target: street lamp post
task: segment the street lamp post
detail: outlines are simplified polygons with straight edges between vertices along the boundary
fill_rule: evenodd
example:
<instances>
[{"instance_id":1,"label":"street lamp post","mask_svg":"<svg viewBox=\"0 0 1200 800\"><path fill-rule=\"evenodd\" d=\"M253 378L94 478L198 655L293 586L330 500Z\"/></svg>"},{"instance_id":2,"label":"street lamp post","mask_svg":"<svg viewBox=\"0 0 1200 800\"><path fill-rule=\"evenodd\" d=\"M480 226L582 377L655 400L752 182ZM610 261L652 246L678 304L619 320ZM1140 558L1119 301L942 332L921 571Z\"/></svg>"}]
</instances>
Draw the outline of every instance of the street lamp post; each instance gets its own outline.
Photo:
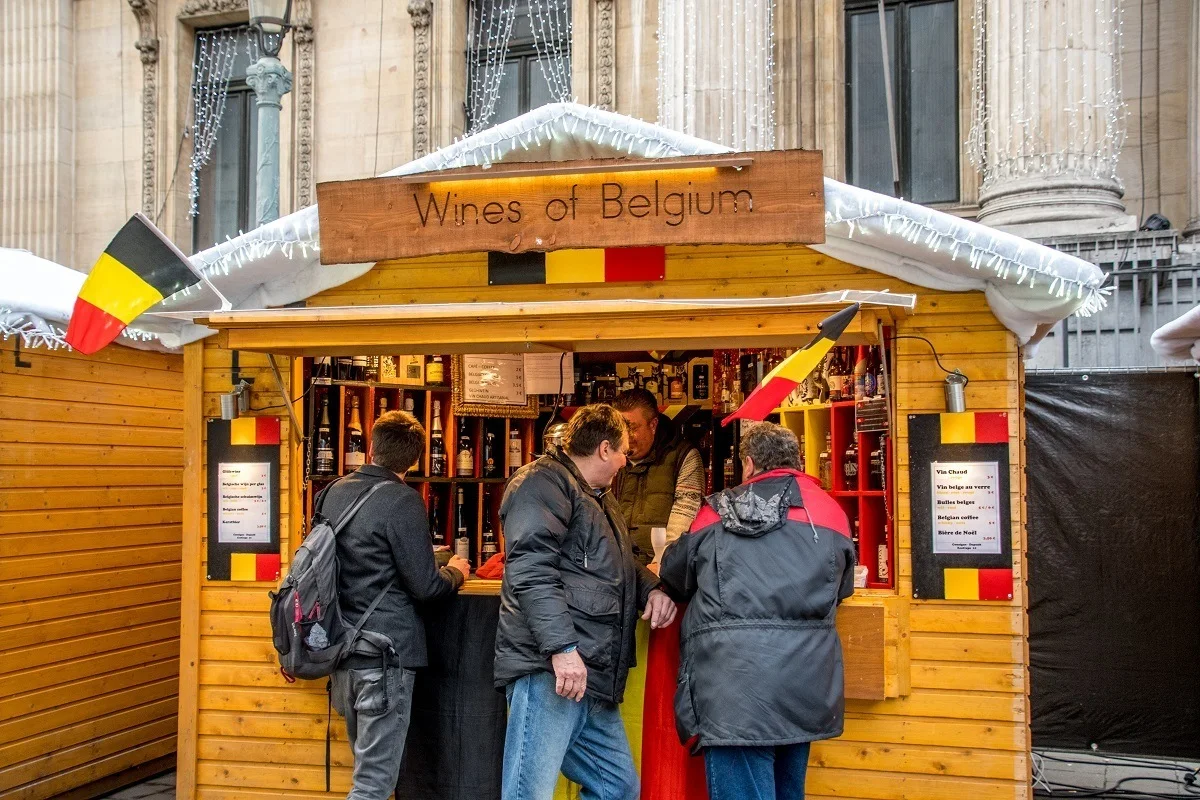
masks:
<instances>
[{"instance_id":1,"label":"street lamp post","mask_svg":"<svg viewBox=\"0 0 1200 800\"><path fill-rule=\"evenodd\" d=\"M291 0L249 0L250 26L257 36L261 57L247 69L247 84L255 91L258 116L258 129L256 187L256 227L279 218L280 150L280 115L282 97L292 88L292 75L281 63L278 56L290 24Z\"/></svg>"}]
</instances>

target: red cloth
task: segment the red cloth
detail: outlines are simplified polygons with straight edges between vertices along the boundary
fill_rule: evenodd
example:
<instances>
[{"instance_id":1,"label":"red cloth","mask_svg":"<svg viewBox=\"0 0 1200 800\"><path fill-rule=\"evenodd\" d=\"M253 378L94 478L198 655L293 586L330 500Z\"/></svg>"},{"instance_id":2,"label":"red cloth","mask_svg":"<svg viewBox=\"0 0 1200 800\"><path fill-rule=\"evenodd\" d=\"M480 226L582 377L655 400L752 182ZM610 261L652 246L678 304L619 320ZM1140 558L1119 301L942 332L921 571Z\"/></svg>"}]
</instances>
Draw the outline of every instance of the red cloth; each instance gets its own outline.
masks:
<instances>
[{"instance_id":1,"label":"red cloth","mask_svg":"<svg viewBox=\"0 0 1200 800\"><path fill-rule=\"evenodd\" d=\"M501 579L503 575L505 559L505 553L501 552L493 556L484 564L480 566L476 572L476 577L483 579L494 580Z\"/></svg>"},{"instance_id":2,"label":"red cloth","mask_svg":"<svg viewBox=\"0 0 1200 800\"><path fill-rule=\"evenodd\" d=\"M703 756L691 756L689 749L680 744L675 725L674 700L679 671L681 622L685 608L681 606L675 621L667 628L651 631L647 659L643 715L642 760L642 800L708 800Z\"/></svg>"}]
</instances>

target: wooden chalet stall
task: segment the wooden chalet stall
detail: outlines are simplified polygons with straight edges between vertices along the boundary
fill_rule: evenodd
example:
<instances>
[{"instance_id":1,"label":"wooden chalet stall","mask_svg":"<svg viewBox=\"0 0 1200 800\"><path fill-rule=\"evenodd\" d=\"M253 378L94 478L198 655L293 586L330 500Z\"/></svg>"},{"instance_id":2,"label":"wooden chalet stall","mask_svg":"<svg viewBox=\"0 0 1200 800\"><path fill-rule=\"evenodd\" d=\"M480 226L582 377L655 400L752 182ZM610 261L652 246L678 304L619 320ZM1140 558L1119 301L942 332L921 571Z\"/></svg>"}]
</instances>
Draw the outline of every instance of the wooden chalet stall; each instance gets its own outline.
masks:
<instances>
[{"instance_id":1,"label":"wooden chalet stall","mask_svg":"<svg viewBox=\"0 0 1200 800\"><path fill-rule=\"evenodd\" d=\"M0 250L0 330L5 334L0 363L0 799L95 798L143 776L173 768L176 741L180 600L183 356L114 345L89 358L62 347L62 328L84 275L24 254ZM4 301L23 280L38 295L31 311L21 302Z\"/></svg>"},{"instance_id":2,"label":"wooden chalet stall","mask_svg":"<svg viewBox=\"0 0 1200 800\"><path fill-rule=\"evenodd\" d=\"M187 346L184 355L184 567L178 796L217 799L336 796L348 789L351 762L343 728L335 716L331 795L325 795L325 682L287 684L278 672L266 613L272 581L211 580L206 557L206 430L229 386L232 358L255 380L255 407L280 404L268 356L275 359L307 433L312 434L324 397L330 398L335 453L341 453L348 405L357 397L367 434L381 396L394 408L412 395L416 413L432 424L432 400L443 398L440 419L453 465L460 418L450 375L454 357L475 354L570 353L584 373L602 357L632 364L633 356L759 351L803 346L815 333L817 322L845 304L813 295L844 290L916 296L912 303L870 298L839 344L882 348L891 425L884 488L869 485L867 449L878 449L878 434L855 431L853 401L780 409L779 420L806 435L807 469L815 474L824 432L832 432L835 471L851 438L860 447L858 487L834 473L834 493L862 524L860 555L870 582L838 611L848 671L846 735L813 748L809 785L811 798L1007 800L1031 797L1025 566L1021 340L1009 312L1001 323L978 284L931 290L929 277L950 255L930 256L914 283L890 275L896 261L915 260L912 230L874 230L869 245L848 242L840 225L846 199L868 200L862 218L935 212L827 183L822 209L819 155L775 153L721 156L721 148L591 109L562 105L543 112L547 125L570 136L554 108L581 124L633 127L676 146L658 155L716 156L677 163L637 158L603 164L499 163L489 169L412 178L421 171L468 165L472 146L498 160L538 119L522 118L401 169L404 177L321 188L322 259L377 262L369 272L308 298L305 308L213 313L198 319L218 334ZM946 411L945 375L930 355L931 346L944 364L967 373L966 408L1006 414L988 441L1008 451L999 516L1011 527L1000 538L1012 572L998 602L971 599L946 575L945 599L929 599L924 572L914 583L914 517L928 523L928 489L909 480L910 416ZM769 216L775 203L796 217L793 225L748 235L738 219L714 225L699 217L638 240L636 223L608 232L585 215L604 212L592 188L623 181L627 209L643 187L684 177L705 193L711 181L757 181L755 165L784 164L784 189L754 189L754 212ZM402 205L406 195L434 190L477 199L480 215L499 196L529 196L561 187L578 197L577 225L562 229L531 222L518 239L459 224L422 239ZM519 440L522 462L534 457L545 415L535 420L515 413L495 426L468 409L462 430L477 452L473 472L460 478L431 476L428 453L411 480L426 496L450 503L454 483L467 486L472 555L480 553L482 523L493 513L503 479L485 478L478 454L489 431ZM281 451L279 552L285 568L300 539L313 488L319 488L311 451L293 434L286 410L280 407ZM394 385L381 371L337 376L337 357L389 357L413 354L444 357L445 384ZM662 246L661 273L630 281L605 280L604 257L578 250L633 244ZM552 251L516 264L526 277L512 281L513 263L486 251ZM982 226L955 220L946 235L995 240ZM495 595L499 582L477 581L464 591ZM712 424L711 452L732 446ZM942 442L949 439L955 418L942 418ZM715 489L723 482L721 463L711 464ZM529 286L529 263L543 285Z\"/></svg>"}]
</instances>

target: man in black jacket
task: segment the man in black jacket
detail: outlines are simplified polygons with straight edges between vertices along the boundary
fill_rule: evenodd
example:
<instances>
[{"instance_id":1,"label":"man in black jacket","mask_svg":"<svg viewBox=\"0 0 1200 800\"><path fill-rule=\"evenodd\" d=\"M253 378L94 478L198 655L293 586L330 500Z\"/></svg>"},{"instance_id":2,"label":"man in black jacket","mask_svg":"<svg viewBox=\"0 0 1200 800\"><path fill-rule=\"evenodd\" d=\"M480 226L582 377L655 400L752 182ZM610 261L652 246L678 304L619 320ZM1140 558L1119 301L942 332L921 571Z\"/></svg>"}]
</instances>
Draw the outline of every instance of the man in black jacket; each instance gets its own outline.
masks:
<instances>
[{"instance_id":1,"label":"man in black jacket","mask_svg":"<svg viewBox=\"0 0 1200 800\"><path fill-rule=\"evenodd\" d=\"M426 435L422 425L408 412L394 411L380 416L372 430L372 463L331 485L319 498L319 512L334 520L371 486L383 480L384 484L338 535L339 594L343 615L355 624L386 586L386 593L363 628L392 642L382 649L362 640L332 676L332 701L345 720L354 760L353 787L347 800L386 800L396 788L410 717L415 668L427 666L426 636L417 605L454 594L469 573L468 563L454 556L440 571L436 565L422 496L404 483L403 476L422 454Z\"/></svg>"},{"instance_id":2,"label":"man in black jacket","mask_svg":"<svg viewBox=\"0 0 1200 800\"><path fill-rule=\"evenodd\" d=\"M639 609L655 628L671 624L676 606L657 586L659 580L635 559L621 512L607 488L626 461L628 438L625 421L613 407L596 405L579 409L570 421L561 447L519 470L510 481L500 507L507 547L494 670L496 686L505 689L510 705L503 768L503 800L551 800L559 772L584 787L585 796L633 800L639 795L639 782L617 705L622 700L628 671L634 664L634 632Z\"/></svg>"},{"instance_id":3,"label":"man in black jacket","mask_svg":"<svg viewBox=\"0 0 1200 800\"><path fill-rule=\"evenodd\" d=\"M659 575L672 596L689 603L682 622L681 674L675 702L676 722L681 741L703 748L711 798L772 798L802 800L810 742L842 735L844 712L843 661L835 620L837 605L852 593L855 561L847 517L838 502L823 491L815 478L798 471L799 451L795 434L780 426L762 422L742 436L741 454L745 483L707 498L689 533L667 547Z\"/></svg>"}]
</instances>

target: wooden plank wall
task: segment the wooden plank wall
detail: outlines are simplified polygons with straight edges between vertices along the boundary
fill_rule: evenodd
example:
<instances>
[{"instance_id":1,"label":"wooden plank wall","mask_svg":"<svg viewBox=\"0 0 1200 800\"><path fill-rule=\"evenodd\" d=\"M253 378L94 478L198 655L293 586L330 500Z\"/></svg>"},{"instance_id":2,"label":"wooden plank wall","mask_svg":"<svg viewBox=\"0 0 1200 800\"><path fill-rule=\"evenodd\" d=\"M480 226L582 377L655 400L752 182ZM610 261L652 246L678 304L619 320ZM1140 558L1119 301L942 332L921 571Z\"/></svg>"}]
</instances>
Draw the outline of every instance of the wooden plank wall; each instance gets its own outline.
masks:
<instances>
[{"instance_id":1,"label":"wooden plank wall","mask_svg":"<svg viewBox=\"0 0 1200 800\"><path fill-rule=\"evenodd\" d=\"M27 367L17 367L13 340L7 341L0 358L0 798L45 799L173 754L176 746L180 597L183 373L182 357L112 346L89 358L64 350L21 350Z\"/></svg>"},{"instance_id":2,"label":"wooden plank wall","mask_svg":"<svg viewBox=\"0 0 1200 800\"><path fill-rule=\"evenodd\" d=\"M913 602L910 607L911 693L899 699L873 703L850 701L845 736L814 748L808 789L815 800L1005 800L1030 798L1029 775L1024 594L1020 585L1012 604ZM747 297L800 294L845 288L886 289L919 294L917 312L900 323L898 332L930 338L947 367L961 366L971 379L966 395L969 409L1009 411L1013 459L1013 520L1022 520L1018 419L1021 390L1016 339L993 318L981 293L945 294L918 288L801 248L669 247L665 283L487 287L486 259L477 255L382 263L361 278L312 298L309 305L358 305L499 300L649 297ZM197 618L199 660L194 744L187 743L188 711L181 706L181 777L196 784L180 784L200 798L324 797L324 744L326 703L323 683L285 685L275 669L266 615L265 584L206 584L200 571ZM900 422L897 443L900 501L897 517L899 593L911 598L906 425L905 413L944 411L942 377L923 341L904 340L897 342ZM216 395L228 385L228 353L196 345L188 357L202 358L205 414L216 414ZM343 726L335 719L333 796L348 789L349 757ZM1021 528L1013 533L1018 573L1023 584L1025 547ZM190 776L183 755L190 746L196 754Z\"/></svg>"}]
</instances>

